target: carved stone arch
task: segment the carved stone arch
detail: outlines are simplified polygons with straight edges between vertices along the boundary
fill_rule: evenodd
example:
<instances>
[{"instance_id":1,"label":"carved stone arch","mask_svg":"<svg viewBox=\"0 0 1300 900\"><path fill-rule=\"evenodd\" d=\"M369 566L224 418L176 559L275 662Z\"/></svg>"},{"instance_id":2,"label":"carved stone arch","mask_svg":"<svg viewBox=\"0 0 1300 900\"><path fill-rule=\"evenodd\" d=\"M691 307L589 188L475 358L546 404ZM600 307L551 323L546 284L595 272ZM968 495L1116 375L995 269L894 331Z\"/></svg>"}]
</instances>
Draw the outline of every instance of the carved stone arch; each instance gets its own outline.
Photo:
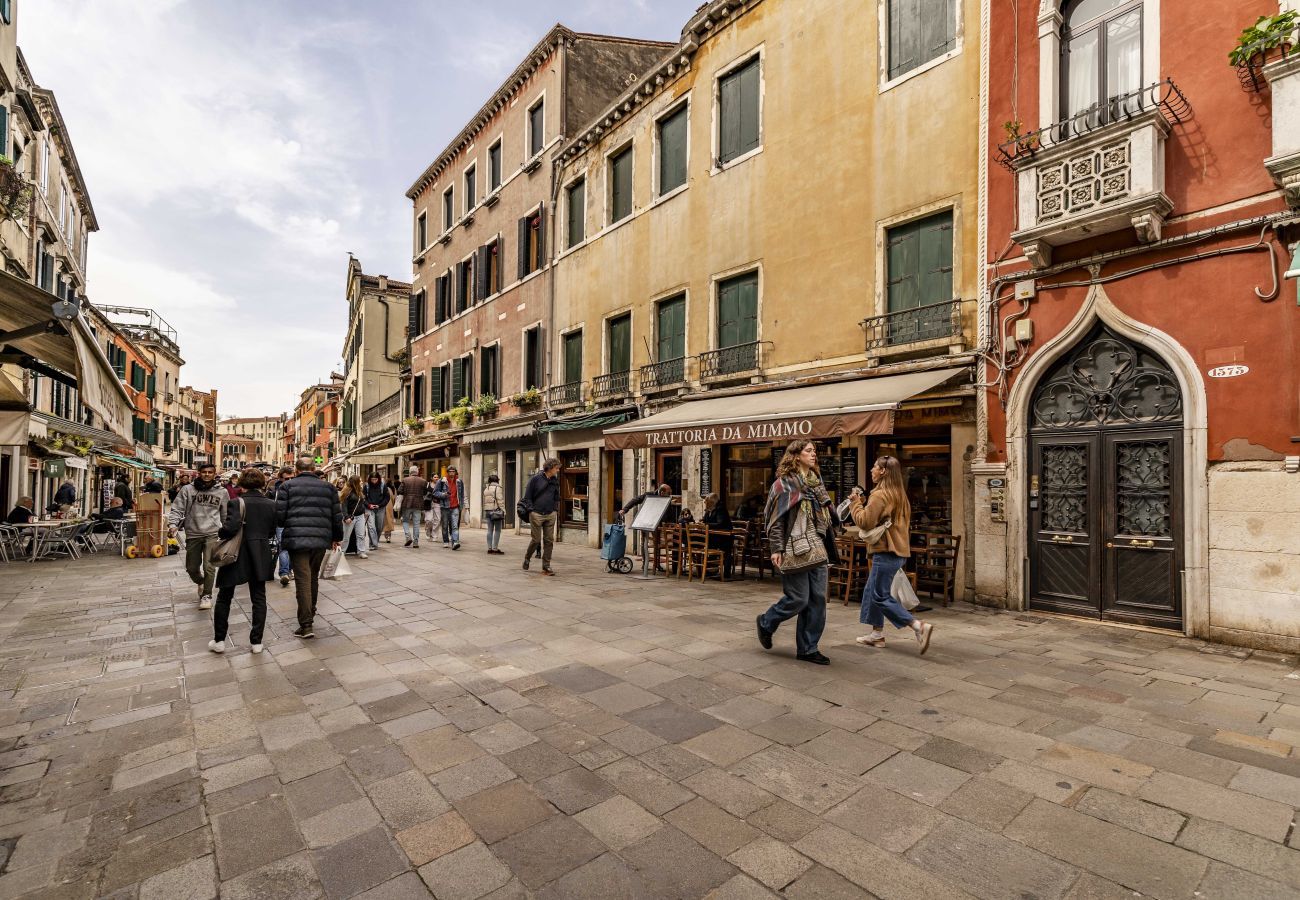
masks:
<instances>
[{"instance_id":1,"label":"carved stone arch","mask_svg":"<svg viewBox=\"0 0 1300 900\"><path fill-rule=\"evenodd\" d=\"M1033 401L1038 387L1099 323L1124 340L1143 347L1159 357L1175 381L1180 399L1183 435L1184 565L1183 589L1184 631L1191 636L1209 637L1208 550L1209 518L1208 495L1208 412L1204 380L1192 356L1172 336L1132 318L1115 306L1101 285L1093 285L1070 324L1029 358L1010 388L1007 410L1007 595L1010 606L1026 609L1027 588L1023 561L1027 558L1028 448Z\"/></svg>"}]
</instances>

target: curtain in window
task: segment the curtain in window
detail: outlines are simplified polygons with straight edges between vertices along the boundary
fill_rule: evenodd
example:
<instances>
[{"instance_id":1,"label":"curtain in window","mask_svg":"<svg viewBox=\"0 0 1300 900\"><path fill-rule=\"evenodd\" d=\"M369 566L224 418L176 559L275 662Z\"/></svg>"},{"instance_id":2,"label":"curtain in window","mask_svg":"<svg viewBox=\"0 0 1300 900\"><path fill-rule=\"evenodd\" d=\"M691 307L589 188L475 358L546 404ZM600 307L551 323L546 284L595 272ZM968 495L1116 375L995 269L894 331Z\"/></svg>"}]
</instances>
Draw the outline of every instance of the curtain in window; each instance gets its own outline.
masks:
<instances>
[{"instance_id":1,"label":"curtain in window","mask_svg":"<svg viewBox=\"0 0 1300 900\"><path fill-rule=\"evenodd\" d=\"M1071 118L1092 108L1098 103L1100 39L1100 30L1092 29L1069 40L1065 48L1065 77L1067 96L1065 118Z\"/></svg>"},{"instance_id":2,"label":"curtain in window","mask_svg":"<svg viewBox=\"0 0 1300 900\"><path fill-rule=\"evenodd\" d=\"M1141 31L1141 7L1122 14L1119 18L1106 23L1106 83L1109 97L1113 98L1136 91L1142 86ZM1139 107L1140 98L1130 98L1119 112L1136 112Z\"/></svg>"}]
</instances>

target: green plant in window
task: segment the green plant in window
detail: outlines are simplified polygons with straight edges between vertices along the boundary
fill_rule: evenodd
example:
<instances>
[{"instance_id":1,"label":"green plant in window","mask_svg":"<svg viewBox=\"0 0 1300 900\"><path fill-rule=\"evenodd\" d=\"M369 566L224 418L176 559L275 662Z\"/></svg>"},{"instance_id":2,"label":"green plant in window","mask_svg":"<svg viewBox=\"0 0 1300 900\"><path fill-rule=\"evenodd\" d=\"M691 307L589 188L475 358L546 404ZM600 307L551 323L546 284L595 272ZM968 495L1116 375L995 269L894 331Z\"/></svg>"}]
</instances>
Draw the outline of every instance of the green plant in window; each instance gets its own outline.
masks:
<instances>
[{"instance_id":1,"label":"green plant in window","mask_svg":"<svg viewBox=\"0 0 1300 900\"><path fill-rule=\"evenodd\" d=\"M472 408L475 415L481 418L487 417L495 414L498 409L498 403L497 398L493 395L488 393L482 395L473 403Z\"/></svg>"},{"instance_id":2,"label":"green plant in window","mask_svg":"<svg viewBox=\"0 0 1300 900\"><path fill-rule=\"evenodd\" d=\"M1300 12L1289 10L1270 16L1262 16L1252 25L1243 30L1239 36L1236 45L1228 54L1230 65L1237 67L1260 64L1267 55L1268 51L1280 48L1284 56L1294 44Z\"/></svg>"},{"instance_id":3,"label":"green plant in window","mask_svg":"<svg viewBox=\"0 0 1300 900\"><path fill-rule=\"evenodd\" d=\"M522 408L526 408L538 406L542 402L543 394L539 388L532 387L522 392L515 394L508 399L516 406Z\"/></svg>"},{"instance_id":4,"label":"green plant in window","mask_svg":"<svg viewBox=\"0 0 1300 900\"><path fill-rule=\"evenodd\" d=\"M15 167L12 158L0 154L0 213L4 219L18 220L26 214L32 195L32 187Z\"/></svg>"},{"instance_id":5,"label":"green plant in window","mask_svg":"<svg viewBox=\"0 0 1300 900\"><path fill-rule=\"evenodd\" d=\"M462 397L451 410L447 413L452 424L458 428L463 428L473 421L474 415L474 409L468 397Z\"/></svg>"}]
</instances>

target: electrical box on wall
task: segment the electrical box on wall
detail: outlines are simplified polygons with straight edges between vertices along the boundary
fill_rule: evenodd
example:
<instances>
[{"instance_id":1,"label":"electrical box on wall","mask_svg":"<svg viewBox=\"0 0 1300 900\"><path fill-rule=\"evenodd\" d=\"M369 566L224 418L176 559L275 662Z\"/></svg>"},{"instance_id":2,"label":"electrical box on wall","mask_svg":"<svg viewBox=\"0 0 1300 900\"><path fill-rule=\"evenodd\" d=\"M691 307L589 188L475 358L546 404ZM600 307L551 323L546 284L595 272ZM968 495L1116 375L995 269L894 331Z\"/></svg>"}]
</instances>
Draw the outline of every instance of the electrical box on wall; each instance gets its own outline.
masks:
<instances>
[{"instance_id":1,"label":"electrical box on wall","mask_svg":"<svg viewBox=\"0 0 1300 900\"><path fill-rule=\"evenodd\" d=\"M1005 523L1005 480L1001 478L990 478L988 482L990 507L990 517L993 522Z\"/></svg>"},{"instance_id":2,"label":"electrical box on wall","mask_svg":"<svg viewBox=\"0 0 1300 900\"><path fill-rule=\"evenodd\" d=\"M1027 279L1016 282L1014 293L1015 299L1023 301L1033 299L1036 295L1036 288L1034 279Z\"/></svg>"},{"instance_id":3,"label":"electrical box on wall","mask_svg":"<svg viewBox=\"0 0 1300 900\"><path fill-rule=\"evenodd\" d=\"M1015 340L1019 343L1029 343L1033 341L1034 330L1033 321L1029 319L1021 319L1016 321L1014 331Z\"/></svg>"}]
</instances>

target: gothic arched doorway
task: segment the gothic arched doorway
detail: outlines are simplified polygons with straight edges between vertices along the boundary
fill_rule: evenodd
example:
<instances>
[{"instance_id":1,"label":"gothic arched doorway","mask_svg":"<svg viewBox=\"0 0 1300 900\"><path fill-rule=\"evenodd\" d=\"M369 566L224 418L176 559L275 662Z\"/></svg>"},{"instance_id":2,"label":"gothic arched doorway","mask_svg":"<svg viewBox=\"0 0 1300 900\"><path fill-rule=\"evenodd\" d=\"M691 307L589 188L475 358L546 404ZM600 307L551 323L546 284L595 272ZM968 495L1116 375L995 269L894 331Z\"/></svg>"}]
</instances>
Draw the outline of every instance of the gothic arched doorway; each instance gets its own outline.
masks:
<instances>
[{"instance_id":1,"label":"gothic arched doorway","mask_svg":"<svg viewBox=\"0 0 1300 900\"><path fill-rule=\"evenodd\" d=\"M1159 627L1182 628L1183 511L1182 506L1182 399L1175 373L1157 354L1098 323L1039 380L1030 403L1029 564L1030 608Z\"/></svg>"}]
</instances>

